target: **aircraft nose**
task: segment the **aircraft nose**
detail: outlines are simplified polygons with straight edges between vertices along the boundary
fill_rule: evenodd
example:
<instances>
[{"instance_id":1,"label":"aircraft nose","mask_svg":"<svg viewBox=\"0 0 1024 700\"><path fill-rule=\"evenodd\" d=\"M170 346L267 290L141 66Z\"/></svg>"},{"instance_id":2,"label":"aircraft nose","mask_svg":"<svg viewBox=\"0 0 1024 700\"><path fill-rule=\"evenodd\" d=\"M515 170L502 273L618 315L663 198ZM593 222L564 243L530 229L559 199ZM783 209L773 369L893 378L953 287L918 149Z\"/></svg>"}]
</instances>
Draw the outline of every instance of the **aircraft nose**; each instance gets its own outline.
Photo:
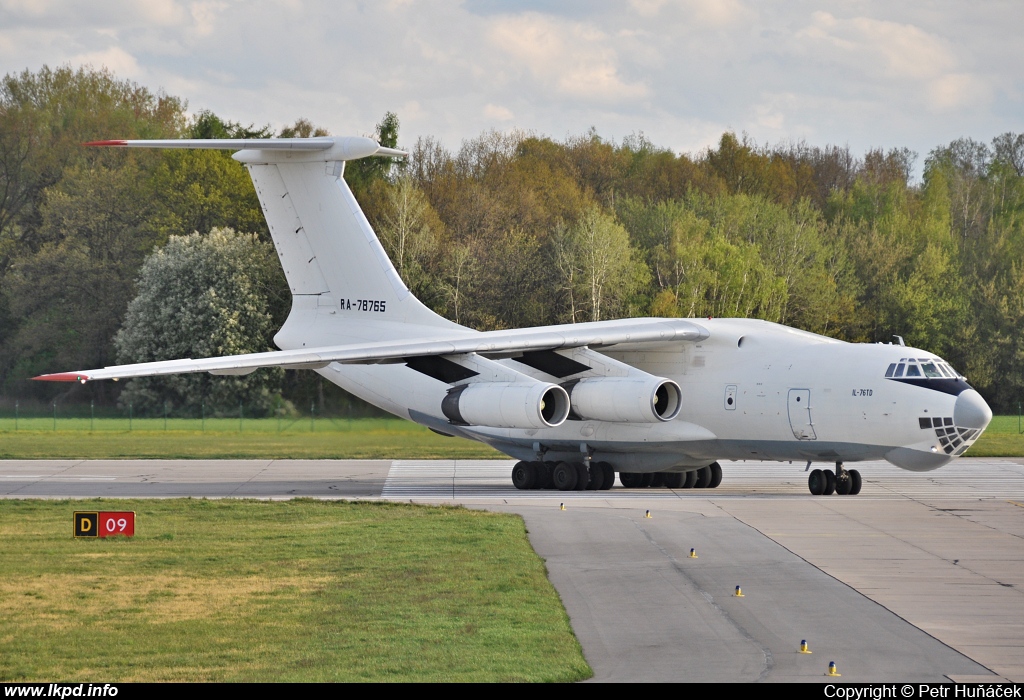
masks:
<instances>
[{"instance_id":1,"label":"aircraft nose","mask_svg":"<svg viewBox=\"0 0 1024 700\"><path fill-rule=\"evenodd\" d=\"M990 407L976 390L968 389L959 395L954 406L954 424L958 427L981 429L986 428L993 416Z\"/></svg>"}]
</instances>

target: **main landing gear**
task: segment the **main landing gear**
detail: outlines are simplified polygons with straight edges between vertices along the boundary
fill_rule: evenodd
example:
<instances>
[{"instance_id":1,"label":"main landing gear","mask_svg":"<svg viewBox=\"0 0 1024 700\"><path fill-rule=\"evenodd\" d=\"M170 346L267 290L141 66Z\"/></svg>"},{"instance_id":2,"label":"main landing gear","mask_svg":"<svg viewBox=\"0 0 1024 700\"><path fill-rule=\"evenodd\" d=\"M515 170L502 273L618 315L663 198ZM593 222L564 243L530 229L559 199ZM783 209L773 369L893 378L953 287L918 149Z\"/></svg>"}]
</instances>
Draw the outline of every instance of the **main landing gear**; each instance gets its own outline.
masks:
<instances>
[{"instance_id":1,"label":"main landing gear","mask_svg":"<svg viewBox=\"0 0 1024 700\"><path fill-rule=\"evenodd\" d=\"M542 489L557 489L562 491L605 490L611 489L615 480L615 471L611 464L604 462L592 462L588 465L582 462L564 462L520 461L512 469L512 481L516 488L521 490ZM716 488L722 482L722 467L716 462L706 467L686 472L667 472L645 473L619 472L619 479L626 488L663 487L674 489L687 488Z\"/></svg>"},{"instance_id":2,"label":"main landing gear","mask_svg":"<svg viewBox=\"0 0 1024 700\"><path fill-rule=\"evenodd\" d=\"M604 462L592 462L588 465L582 462L560 462L556 463L535 461L531 462L520 461L513 467L512 480L516 488L521 490L542 489L557 489L562 491L605 490L610 489L614 482L615 472L611 464Z\"/></svg>"},{"instance_id":3,"label":"main landing gear","mask_svg":"<svg viewBox=\"0 0 1024 700\"><path fill-rule=\"evenodd\" d=\"M834 493L841 495L858 495L862 486L862 478L858 470L846 470L841 462L837 462L835 471L815 469L808 475L808 487L812 495L830 495Z\"/></svg>"},{"instance_id":4,"label":"main landing gear","mask_svg":"<svg viewBox=\"0 0 1024 700\"><path fill-rule=\"evenodd\" d=\"M706 467L686 472L670 472L640 473L620 472L619 477L621 484L628 488L657 487L665 487L673 489L690 488L715 488L722 482L722 467L716 462Z\"/></svg>"}]
</instances>

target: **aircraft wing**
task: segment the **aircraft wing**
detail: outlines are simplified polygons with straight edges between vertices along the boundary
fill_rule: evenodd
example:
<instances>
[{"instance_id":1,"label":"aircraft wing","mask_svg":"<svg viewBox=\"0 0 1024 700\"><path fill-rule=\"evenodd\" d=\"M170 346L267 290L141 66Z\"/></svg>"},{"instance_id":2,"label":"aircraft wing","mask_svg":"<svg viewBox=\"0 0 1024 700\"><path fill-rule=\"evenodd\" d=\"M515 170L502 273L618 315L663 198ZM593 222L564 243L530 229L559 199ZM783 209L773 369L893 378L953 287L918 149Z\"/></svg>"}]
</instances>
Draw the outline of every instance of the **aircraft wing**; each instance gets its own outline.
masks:
<instances>
[{"instance_id":1,"label":"aircraft wing","mask_svg":"<svg viewBox=\"0 0 1024 700\"><path fill-rule=\"evenodd\" d=\"M235 375L247 374L261 367L280 367L294 369L318 369L332 362L363 364L402 361L406 358L474 353L485 355L508 356L520 352L589 346L599 348L625 343L697 342L710 336L706 329L689 320L648 318L586 323L473 333L443 333L432 337L247 354L212 358L170 360L42 375L33 379L44 381L83 382L102 379L116 379L199 372Z\"/></svg>"}]
</instances>

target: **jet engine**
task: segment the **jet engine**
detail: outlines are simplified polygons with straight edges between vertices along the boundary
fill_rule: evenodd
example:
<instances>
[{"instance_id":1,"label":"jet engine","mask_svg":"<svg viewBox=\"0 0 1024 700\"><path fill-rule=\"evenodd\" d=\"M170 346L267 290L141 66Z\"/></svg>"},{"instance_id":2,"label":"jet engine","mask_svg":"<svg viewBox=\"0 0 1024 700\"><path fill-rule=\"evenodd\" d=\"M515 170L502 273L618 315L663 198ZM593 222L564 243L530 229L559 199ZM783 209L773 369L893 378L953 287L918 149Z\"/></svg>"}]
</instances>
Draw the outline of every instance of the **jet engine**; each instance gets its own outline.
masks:
<instances>
[{"instance_id":1,"label":"jet engine","mask_svg":"<svg viewBox=\"0 0 1024 700\"><path fill-rule=\"evenodd\" d=\"M642 376L591 378L583 379L570 388L570 396L573 410L581 419L628 423L650 423L670 421L678 415L681 407L681 389L674 381L649 375Z\"/></svg>"},{"instance_id":2,"label":"jet engine","mask_svg":"<svg viewBox=\"0 0 1024 700\"><path fill-rule=\"evenodd\" d=\"M567 419L570 404L567 392L561 386L539 382L478 382L458 387L448 392L440 405L443 413L453 424L526 429L534 429L559 426Z\"/></svg>"}]
</instances>

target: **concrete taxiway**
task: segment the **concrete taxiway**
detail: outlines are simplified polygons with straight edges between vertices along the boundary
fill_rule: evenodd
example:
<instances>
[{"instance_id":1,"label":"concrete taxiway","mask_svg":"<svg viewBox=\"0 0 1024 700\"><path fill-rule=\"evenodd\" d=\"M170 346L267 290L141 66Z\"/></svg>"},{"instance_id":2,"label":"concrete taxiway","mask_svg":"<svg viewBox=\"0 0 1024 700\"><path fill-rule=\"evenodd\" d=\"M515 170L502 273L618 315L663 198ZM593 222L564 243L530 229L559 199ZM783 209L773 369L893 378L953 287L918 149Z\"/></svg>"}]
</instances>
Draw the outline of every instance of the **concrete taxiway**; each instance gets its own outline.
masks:
<instances>
[{"instance_id":1,"label":"concrete taxiway","mask_svg":"<svg viewBox=\"0 0 1024 700\"><path fill-rule=\"evenodd\" d=\"M810 497L801 464L722 463L726 479L716 490L622 489L599 492L517 491L510 484L510 461L0 461L0 497L212 497L388 499L427 503L451 503L516 513L524 517L535 549L544 559L598 681L824 681L829 661L835 661L843 682L1024 681L1024 460L964 459L932 473L909 473L883 463L860 463L865 485L860 496ZM813 654L797 653L804 638Z\"/></svg>"}]
</instances>

